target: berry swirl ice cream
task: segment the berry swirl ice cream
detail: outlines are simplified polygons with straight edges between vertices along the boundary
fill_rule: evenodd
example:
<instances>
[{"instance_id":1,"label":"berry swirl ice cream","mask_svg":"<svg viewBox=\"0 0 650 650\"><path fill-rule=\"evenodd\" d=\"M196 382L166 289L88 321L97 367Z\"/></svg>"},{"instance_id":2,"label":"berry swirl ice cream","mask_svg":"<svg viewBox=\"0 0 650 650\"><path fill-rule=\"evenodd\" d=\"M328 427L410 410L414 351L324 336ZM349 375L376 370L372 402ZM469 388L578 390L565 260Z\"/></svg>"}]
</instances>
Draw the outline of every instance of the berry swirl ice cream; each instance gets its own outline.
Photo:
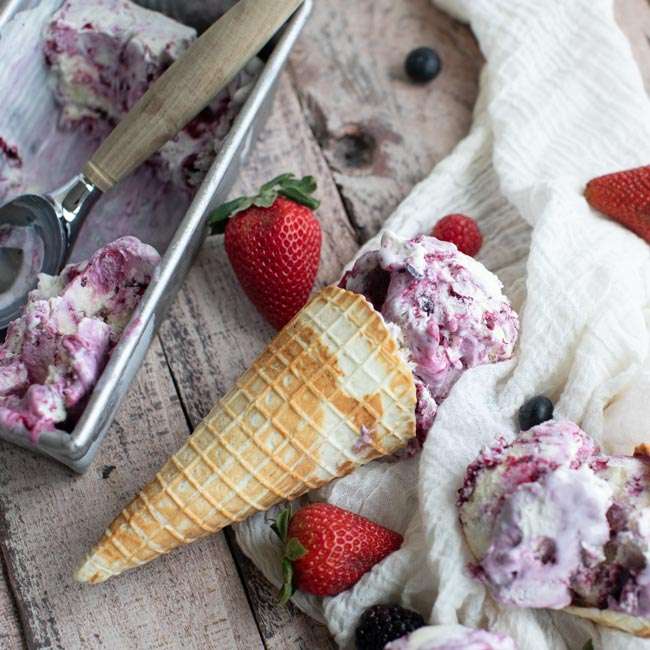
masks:
<instances>
[{"instance_id":1,"label":"berry swirl ice cream","mask_svg":"<svg viewBox=\"0 0 650 650\"><path fill-rule=\"evenodd\" d=\"M4 139L0 136L0 205L17 193L23 182L23 162L16 145L11 145Z\"/></svg>"},{"instance_id":2,"label":"berry swirl ice cream","mask_svg":"<svg viewBox=\"0 0 650 650\"><path fill-rule=\"evenodd\" d=\"M159 13L145 9L128 0L66 0L46 28L44 48L45 59L52 72L55 95L61 107L61 127L68 128L81 125L100 137L104 136L133 106L149 87L189 46L196 37L196 31ZM163 182L171 182L181 188L193 188L199 184L226 136L260 65L254 59L211 103L172 140L150 159L149 163Z\"/></svg>"},{"instance_id":3,"label":"berry swirl ice cream","mask_svg":"<svg viewBox=\"0 0 650 650\"><path fill-rule=\"evenodd\" d=\"M40 274L37 288L30 293L23 315L10 325L0 351L0 427L20 432L36 440L43 431L53 428L71 426L82 410L109 357L110 352L120 337L141 297L152 278L160 258L153 248L132 237L123 237L97 251L88 261L66 266L58 277Z\"/></svg>"},{"instance_id":4,"label":"berry swirl ice cream","mask_svg":"<svg viewBox=\"0 0 650 650\"><path fill-rule=\"evenodd\" d=\"M572 606L609 610L636 617L650 617L650 462L648 457L609 456L601 452L590 437L574 424L566 421L550 421L521 433L512 442L500 437L490 448L485 448L467 470L464 484L459 493L460 520L468 543L477 562L473 569L477 578L484 582L496 599L504 604L526 607L562 608Z\"/></svg>"},{"instance_id":5,"label":"berry swirl ice cream","mask_svg":"<svg viewBox=\"0 0 650 650\"><path fill-rule=\"evenodd\" d=\"M401 638L386 645L384 650L517 650L512 639L502 634L469 628L459 625L433 625L421 628Z\"/></svg>"},{"instance_id":6,"label":"berry swirl ice cream","mask_svg":"<svg viewBox=\"0 0 650 650\"><path fill-rule=\"evenodd\" d=\"M459 252L454 245L424 235L405 241L387 231L382 237L380 249L363 254L342 280L341 287L364 294L381 314L408 351L409 361L413 369L418 397L417 414L418 439L422 442L434 419L438 406L466 368L511 358L518 334L518 318L504 295L498 278L477 261Z\"/></svg>"}]
</instances>

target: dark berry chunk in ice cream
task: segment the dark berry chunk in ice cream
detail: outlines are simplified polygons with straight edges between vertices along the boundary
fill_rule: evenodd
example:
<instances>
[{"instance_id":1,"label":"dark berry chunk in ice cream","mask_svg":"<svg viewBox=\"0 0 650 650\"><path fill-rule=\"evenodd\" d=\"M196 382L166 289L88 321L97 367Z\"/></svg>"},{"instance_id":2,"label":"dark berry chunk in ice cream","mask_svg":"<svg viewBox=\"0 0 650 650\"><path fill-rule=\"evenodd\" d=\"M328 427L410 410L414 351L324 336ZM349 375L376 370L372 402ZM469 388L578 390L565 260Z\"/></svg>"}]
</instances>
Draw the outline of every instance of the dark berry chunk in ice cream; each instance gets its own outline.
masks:
<instances>
[{"instance_id":1,"label":"dark berry chunk in ice cream","mask_svg":"<svg viewBox=\"0 0 650 650\"><path fill-rule=\"evenodd\" d=\"M518 417L519 425L521 431L526 431L546 421L553 419L554 411L554 406L552 401L543 395L538 395L525 402L519 410Z\"/></svg>"},{"instance_id":2,"label":"dark berry chunk in ice cream","mask_svg":"<svg viewBox=\"0 0 650 650\"><path fill-rule=\"evenodd\" d=\"M410 52L405 61L405 71L411 80L420 83L424 83L433 80L440 72L442 66L440 58L436 51L428 47L418 47Z\"/></svg>"}]
</instances>

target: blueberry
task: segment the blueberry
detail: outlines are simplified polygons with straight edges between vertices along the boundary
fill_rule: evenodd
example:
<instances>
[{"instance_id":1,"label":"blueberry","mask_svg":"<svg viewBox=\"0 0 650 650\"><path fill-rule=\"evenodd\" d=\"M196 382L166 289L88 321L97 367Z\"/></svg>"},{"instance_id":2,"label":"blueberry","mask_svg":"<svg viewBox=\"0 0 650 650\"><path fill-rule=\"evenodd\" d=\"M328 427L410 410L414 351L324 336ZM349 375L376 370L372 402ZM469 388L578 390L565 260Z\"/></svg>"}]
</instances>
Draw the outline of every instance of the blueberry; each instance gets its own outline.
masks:
<instances>
[{"instance_id":1,"label":"blueberry","mask_svg":"<svg viewBox=\"0 0 650 650\"><path fill-rule=\"evenodd\" d=\"M552 401L543 395L539 395L530 399L523 404L519 410L518 415L520 430L525 431L535 426L553 418L554 408Z\"/></svg>"},{"instance_id":2,"label":"blueberry","mask_svg":"<svg viewBox=\"0 0 650 650\"><path fill-rule=\"evenodd\" d=\"M436 51L428 47L420 47L411 51L408 55L405 61L405 70L410 79L416 82L421 83L430 81L438 75L442 66L440 58Z\"/></svg>"}]
</instances>

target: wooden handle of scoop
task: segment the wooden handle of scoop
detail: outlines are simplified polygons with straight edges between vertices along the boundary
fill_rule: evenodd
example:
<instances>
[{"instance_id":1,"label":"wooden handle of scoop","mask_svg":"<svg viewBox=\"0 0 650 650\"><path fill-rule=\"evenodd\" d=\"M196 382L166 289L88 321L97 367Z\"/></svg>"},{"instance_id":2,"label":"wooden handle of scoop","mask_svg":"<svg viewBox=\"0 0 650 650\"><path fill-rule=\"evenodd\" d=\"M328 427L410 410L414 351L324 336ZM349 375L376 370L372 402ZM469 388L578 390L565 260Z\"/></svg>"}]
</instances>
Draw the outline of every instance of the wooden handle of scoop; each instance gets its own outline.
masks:
<instances>
[{"instance_id":1,"label":"wooden handle of scoop","mask_svg":"<svg viewBox=\"0 0 650 650\"><path fill-rule=\"evenodd\" d=\"M137 167L177 133L211 101L214 97L263 46L301 4L302 0L241 0L207 30L190 47L147 91L106 139L88 162L83 170L88 179L102 191L107 191Z\"/></svg>"}]
</instances>

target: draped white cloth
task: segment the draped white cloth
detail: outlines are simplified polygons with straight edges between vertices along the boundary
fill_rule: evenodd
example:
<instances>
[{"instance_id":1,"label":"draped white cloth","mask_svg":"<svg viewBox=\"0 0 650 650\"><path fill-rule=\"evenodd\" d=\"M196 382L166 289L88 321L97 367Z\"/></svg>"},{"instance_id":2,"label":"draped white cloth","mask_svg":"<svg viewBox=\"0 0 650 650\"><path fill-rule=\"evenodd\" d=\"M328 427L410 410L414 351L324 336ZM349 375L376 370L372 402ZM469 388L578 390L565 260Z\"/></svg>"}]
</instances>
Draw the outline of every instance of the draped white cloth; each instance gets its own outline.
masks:
<instances>
[{"instance_id":1,"label":"draped white cloth","mask_svg":"<svg viewBox=\"0 0 650 650\"><path fill-rule=\"evenodd\" d=\"M486 240L479 259L499 275L523 324L515 360L467 371L441 407L420 457L393 463L374 462L310 497L313 501L325 499L404 533L404 545L362 578L354 588L334 598L318 599L299 594L294 601L307 612L325 622L341 646L349 647L359 614L369 605L394 600L421 612L432 623L456 623L493 628L511 634L520 649L577 650L591 636L596 650L640 650L650 643L557 612L511 609L496 605L465 569L470 558L458 524L455 497L468 462L499 433L515 431L515 411L526 398L543 391L557 401L556 413L579 423L610 452L630 453L635 444L650 439L650 364L649 353L650 293L650 248L640 238L591 210L581 195L586 181L599 174L650 163L650 105L628 43L613 19L612 0L437 0L438 5L470 24L487 59L470 135L412 191L385 226L406 237L430 230L436 219L449 212L465 212L478 218ZM237 528L240 544L270 580L279 583L279 549L262 513Z\"/></svg>"}]
</instances>

